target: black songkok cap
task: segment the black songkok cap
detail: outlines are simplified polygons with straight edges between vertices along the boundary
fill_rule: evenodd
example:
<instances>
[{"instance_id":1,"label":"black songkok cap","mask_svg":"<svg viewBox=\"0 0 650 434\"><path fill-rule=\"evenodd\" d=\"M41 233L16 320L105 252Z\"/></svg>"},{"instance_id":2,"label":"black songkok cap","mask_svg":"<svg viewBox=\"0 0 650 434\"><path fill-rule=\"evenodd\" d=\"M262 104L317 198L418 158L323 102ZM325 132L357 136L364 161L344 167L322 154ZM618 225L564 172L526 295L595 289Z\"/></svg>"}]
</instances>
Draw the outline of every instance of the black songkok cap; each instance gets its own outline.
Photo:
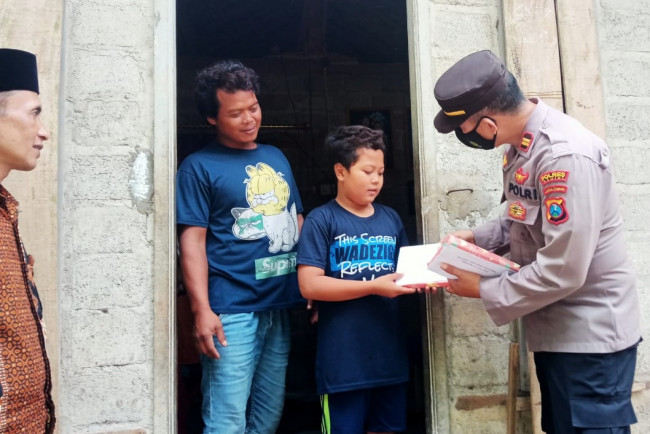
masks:
<instances>
[{"instance_id":1,"label":"black songkok cap","mask_svg":"<svg viewBox=\"0 0 650 434\"><path fill-rule=\"evenodd\" d=\"M484 50L466 56L450 67L438 80L434 89L434 95L442 109L434 119L434 125L440 133L449 133L458 127L473 114L486 107L498 97L506 88L506 68L502 61L489 50Z\"/></svg>"},{"instance_id":2,"label":"black songkok cap","mask_svg":"<svg viewBox=\"0 0 650 434\"><path fill-rule=\"evenodd\" d=\"M19 90L25 90L39 93L38 77L36 59L35 55L26 51L4 48L0 48L0 92Z\"/></svg>"}]
</instances>

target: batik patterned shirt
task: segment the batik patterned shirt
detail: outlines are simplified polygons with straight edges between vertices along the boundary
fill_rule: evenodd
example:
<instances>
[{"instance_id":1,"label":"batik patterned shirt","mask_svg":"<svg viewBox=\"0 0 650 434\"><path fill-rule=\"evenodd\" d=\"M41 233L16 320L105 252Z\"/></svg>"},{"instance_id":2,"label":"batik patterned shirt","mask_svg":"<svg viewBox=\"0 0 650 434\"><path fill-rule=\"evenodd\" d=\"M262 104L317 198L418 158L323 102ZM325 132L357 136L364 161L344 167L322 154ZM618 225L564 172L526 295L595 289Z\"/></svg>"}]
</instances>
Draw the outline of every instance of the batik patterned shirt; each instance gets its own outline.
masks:
<instances>
[{"instance_id":1,"label":"batik patterned shirt","mask_svg":"<svg viewBox=\"0 0 650 434\"><path fill-rule=\"evenodd\" d=\"M0 185L0 432L51 433L54 428L54 408L51 397L51 378L48 359L46 353L40 315L40 303L33 284L32 271L33 260L24 251L18 232L18 203L9 192Z\"/></svg>"}]
</instances>

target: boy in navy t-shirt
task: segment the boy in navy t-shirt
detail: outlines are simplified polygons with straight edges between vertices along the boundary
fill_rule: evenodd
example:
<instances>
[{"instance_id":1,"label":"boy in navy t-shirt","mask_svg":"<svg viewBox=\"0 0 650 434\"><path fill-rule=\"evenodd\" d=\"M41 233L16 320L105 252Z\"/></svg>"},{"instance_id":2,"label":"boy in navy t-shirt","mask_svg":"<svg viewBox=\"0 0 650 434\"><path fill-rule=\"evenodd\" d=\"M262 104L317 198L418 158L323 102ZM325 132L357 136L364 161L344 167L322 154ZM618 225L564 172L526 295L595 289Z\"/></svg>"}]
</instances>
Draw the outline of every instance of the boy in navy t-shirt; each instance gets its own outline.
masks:
<instances>
[{"instance_id":1,"label":"boy in navy t-shirt","mask_svg":"<svg viewBox=\"0 0 650 434\"><path fill-rule=\"evenodd\" d=\"M399 216L391 208L373 203L383 185L385 147L381 132L361 126L343 126L327 138L326 144L334 160L334 170L337 180L337 195L335 199L311 212L305 220L298 249L298 279L301 292L305 298L319 301L316 367L317 392L321 395L323 433L396 432L406 430L406 387L408 379L407 351L402 333L397 296L414 293L415 289L400 287L394 282L402 276L395 272L399 248L409 242Z\"/></svg>"}]
</instances>

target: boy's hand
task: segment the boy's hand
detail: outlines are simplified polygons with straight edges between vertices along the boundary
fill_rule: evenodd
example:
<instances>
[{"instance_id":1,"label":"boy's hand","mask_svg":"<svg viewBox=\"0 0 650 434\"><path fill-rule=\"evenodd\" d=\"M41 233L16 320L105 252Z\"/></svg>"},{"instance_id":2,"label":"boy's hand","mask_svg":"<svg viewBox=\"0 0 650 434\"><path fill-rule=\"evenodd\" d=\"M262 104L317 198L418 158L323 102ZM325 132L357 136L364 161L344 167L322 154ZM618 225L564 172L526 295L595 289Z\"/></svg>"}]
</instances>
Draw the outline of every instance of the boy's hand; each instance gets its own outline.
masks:
<instances>
[{"instance_id":1,"label":"boy's hand","mask_svg":"<svg viewBox=\"0 0 650 434\"><path fill-rule=\"evenodd\" d=\"M416 288L416 292L418 293L427 294L436 294L439 288L436 286L430 285L428 284L424 287Z\"/></svg>"},{"instance_id":2,"label":"boy's hand","mask_svg":"<svg viewBox=\"0 0 650 434\"><path fill-rule=\"evenodd\" d=\"M459 279L448 279L449 287L446 288L447 292L463 297L480 298L480 290L479 286L481 275L467 271L453 266L449 264L443 263L441 266L442 270L457 277Z\"/></svg>"},{"instance_id":3,"label":"boy's hand","mask_svg":"<svg viewBox=\"0 0 650 434\"><path fill-rule=\"evenodd\" d=\"M199 352L207 356L218 360L220 356L214 344L213 336L216 336L222 346L226 346L227 344L221 321L219 317L211 310L207 310L195 314L194 335L196 345Z\"/></svg>"},{"instance_id":4,"label":"boy's hand","mask_svg":"<svg viewBox=\"0 0 650 434\"><path fill-rule=\"evenodd\" d=\"M396 284L395 281L403 277L403 273L392 273L372 280L374 294L390 298L393 298L402 295L415 293L417 289L413 288L403 287Z\"/></svg>"},{"instance_id":5,"label":"boy's hand","mask_svg":"<svg viewBox=\"0 0 650 434\"><path fill-rule=\"evenodd\" d=\"M314 324L318 322L318 307L315 301L308 298L307 303L307 307L305 308L311 312L310 317L310 324Z\"/></svg>"}]
</instances>

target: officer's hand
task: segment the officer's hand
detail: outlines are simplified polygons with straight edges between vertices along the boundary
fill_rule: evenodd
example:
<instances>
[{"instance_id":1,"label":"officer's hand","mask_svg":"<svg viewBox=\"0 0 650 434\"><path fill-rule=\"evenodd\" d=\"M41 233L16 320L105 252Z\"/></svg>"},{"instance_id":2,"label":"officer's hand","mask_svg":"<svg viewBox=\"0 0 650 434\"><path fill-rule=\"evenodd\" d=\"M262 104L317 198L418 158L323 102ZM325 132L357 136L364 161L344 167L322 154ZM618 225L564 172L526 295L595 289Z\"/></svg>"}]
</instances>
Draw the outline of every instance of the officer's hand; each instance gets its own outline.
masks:
<instances>
[{"instance_id":1,"label":"officer's hand","mask_svg":"<svg viewBox=\"0 0 650 434\"><path fill-rule=\"evenodd\" d=\"M460 269L449 264L443 263L441 266L442 270L457 277L457 279L452 278L448 279L449 287L446 288L447 292L463 297L480 298L480 291L479 286L481 275Z\"/></svg>"}]
</instances>

